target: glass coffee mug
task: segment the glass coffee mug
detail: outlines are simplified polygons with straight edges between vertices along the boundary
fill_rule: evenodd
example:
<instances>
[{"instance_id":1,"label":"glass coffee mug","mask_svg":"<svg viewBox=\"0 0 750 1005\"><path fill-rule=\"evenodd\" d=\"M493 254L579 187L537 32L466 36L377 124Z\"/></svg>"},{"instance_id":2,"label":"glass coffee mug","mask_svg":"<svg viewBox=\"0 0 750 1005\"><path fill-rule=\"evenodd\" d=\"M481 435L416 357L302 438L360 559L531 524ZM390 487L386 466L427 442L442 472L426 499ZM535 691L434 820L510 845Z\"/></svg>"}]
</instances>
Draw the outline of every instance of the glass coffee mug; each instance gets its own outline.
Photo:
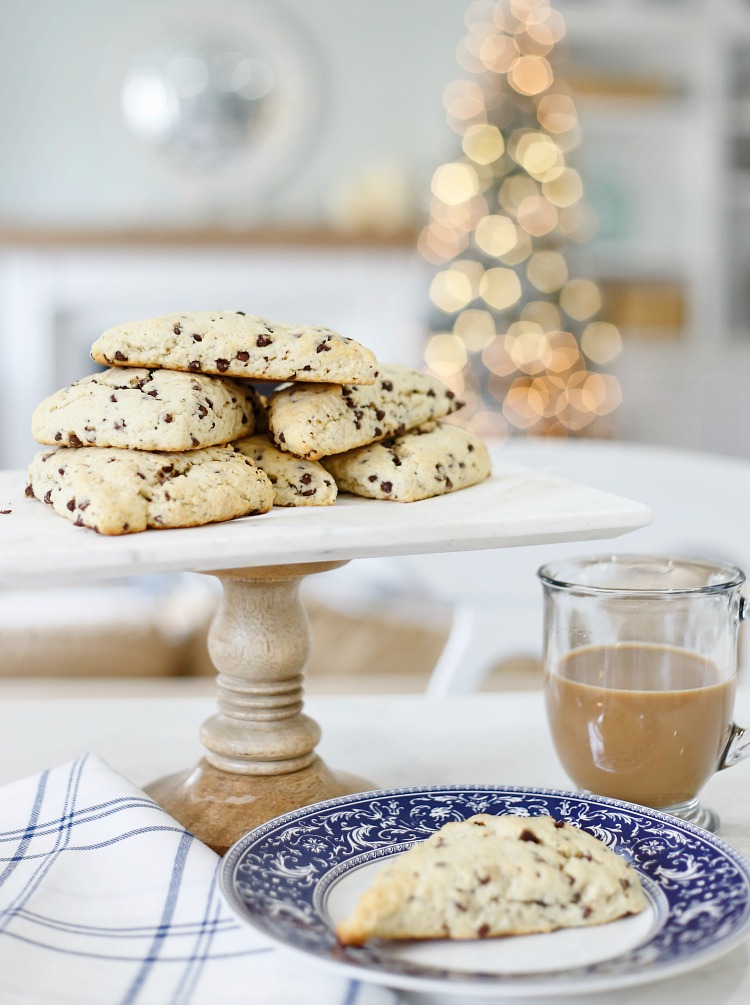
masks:
<instances>
[{"instance_id":1,"label":"glass coffee mug","mask_svg":"<svg viewBox=\"0 0 750 1005\"><path fill-rule=\"evenodd\" d=\"M581 789L667 811L710 830L718 830L718 816L699 802L699 792L713 773L749 756L750 743L741 743L745 731L732 722L737 668L738 630L750 604L739 594L746 576L736 567L700 560L631 555L566 559L543 566L538 573L544 589L544 694L555 749L568 776Z\"/></svg>"}]
</instances>

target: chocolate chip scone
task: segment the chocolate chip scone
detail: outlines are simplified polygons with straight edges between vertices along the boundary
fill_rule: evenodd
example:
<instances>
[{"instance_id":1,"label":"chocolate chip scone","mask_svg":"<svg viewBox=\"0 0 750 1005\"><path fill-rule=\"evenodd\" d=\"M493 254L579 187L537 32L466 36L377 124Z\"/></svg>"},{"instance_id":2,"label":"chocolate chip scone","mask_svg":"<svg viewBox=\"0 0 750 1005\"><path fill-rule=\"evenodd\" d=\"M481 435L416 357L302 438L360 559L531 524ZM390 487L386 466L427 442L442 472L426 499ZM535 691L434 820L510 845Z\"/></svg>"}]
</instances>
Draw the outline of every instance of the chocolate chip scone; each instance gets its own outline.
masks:
<instances>
[{"instance_id":1,"label":"chocolate chip scone","mask_svg":"<svg viewBox=\"0 0 750 1005\"><path fill-rule=\"evenodd\" d=\"M361 945L369 939L471 939L552 931L560 928L602 924L642 910L646 903L638 873L623 859L590 834L548 816L528 818L479 814L464 821L448 823L426 840L416 844L387 864L360 898L353 915L338 926L335 934L343 945Z\"/></svg>"},{"instance_id":2,"label":"chocolate chip scone","mask_svg":"<svg viewBox=\"0 0 750 1005\"><path fill-rule=\"evenodd\" d=\"M429 420L446 416L461 406L454 393L437 379L423 372L398 364L384 364L375 383L369 386L347 385L340 387L318 384L307 386L293 385L274 392L268 398L268 418L269 434L279 448L301 457L316 460L322 457L343 452L405 431Z\"/></svg>"},{"instance_id":3,"label":"chocolate chip scone","mask_svg":"<svg viewBox=\"0 0 750 1005\"><path fill-rule=\"evenodd\" d=\"M162 453L99 447L62 448L39 452L29 467L27 493L52 506L57 513L75 523L106 535L134 533L149 528L172 528L197 526L268 511L273 504L273 489L267 476L247 458L224 445L191 451Z\"/></svg>"},{"instance_id":4,"label":"chocolate chip scone","mask_svg":"<svg viewBox=\"0 0 750 1005\"><path fill-rule=\"evenodd\" d=\"M337 455L322 458L321 463L335 478L339 490L370 498L407 502L415 501L463 489L486 479L491 473L491 462L485 443L468 431L448 423L428 422L407 433Z\"/></svg>"},{"instance_id":5,"label":"chocolate chip scone","mask_svg":"<svg viewBox=\"0 0 750 1005\"><path fill-rule=\"evenodd\" d=\"M216 312L177 312L116 326L105 331L93 344L91 352L93 360L106 365L142 366L271 381L320 381L337 383L356 382L367 384L374 382L378 367L375 355L359 343L321 326L283 324L239 311Z\"/></svg>"},{"instance_id":6,"label":"chocolate chip scone","mask_svg":"<svg viewBox=\"0 0 750 1005\"><path fill-rule=\"evenodd\" d=\"M103 372L90 375L44 399L36 408L32 417L32 434L37 442L50 445L115 447L148 450L182 451L222 444L254 431L256 410L261 406L252 386L225 379L154 369L113 367Z\"/></svg>"},{"instance_id":7,"label":"chocolate chip scone","mask_svg":"<svg viewBox=\"0 0 750 1005\"><path fill-rule=\"evenodd\" d=\"M274 506L308 506L333 504L337 496L336 482L320 463L294 457L280 451L263 435L255 435L235 441L232 445L235 449L251 459L269 478L274 488Z\"/></svg>"}]
</instances>

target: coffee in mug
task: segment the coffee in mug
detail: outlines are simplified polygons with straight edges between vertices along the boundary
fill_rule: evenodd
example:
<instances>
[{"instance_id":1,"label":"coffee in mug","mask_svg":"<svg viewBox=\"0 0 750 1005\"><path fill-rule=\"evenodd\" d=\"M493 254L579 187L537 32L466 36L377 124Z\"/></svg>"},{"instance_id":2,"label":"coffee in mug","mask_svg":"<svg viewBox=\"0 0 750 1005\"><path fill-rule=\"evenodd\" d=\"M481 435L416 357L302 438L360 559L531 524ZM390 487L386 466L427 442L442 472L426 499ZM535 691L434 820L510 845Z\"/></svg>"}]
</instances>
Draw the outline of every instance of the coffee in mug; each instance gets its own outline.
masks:
<instances>
[{"instance_id":1,"label":"coffee in mug","mask_svg":"<svg viewBox=\"0 0 750 1005\"><path fill-rule=\"evenodd\" d=\"M580 789L665 810L714 830L719 826L716 814L699 803L698 794L714 772L746 754L739 744L743 731L732 722L737 668L737 635L745 603L739 592L746 577L735 567L702 561L641 556L606 556L557 562L539 569L545 597L544 680L545 701L552 738L563 768Z\"/></svg>"}]
</instances>

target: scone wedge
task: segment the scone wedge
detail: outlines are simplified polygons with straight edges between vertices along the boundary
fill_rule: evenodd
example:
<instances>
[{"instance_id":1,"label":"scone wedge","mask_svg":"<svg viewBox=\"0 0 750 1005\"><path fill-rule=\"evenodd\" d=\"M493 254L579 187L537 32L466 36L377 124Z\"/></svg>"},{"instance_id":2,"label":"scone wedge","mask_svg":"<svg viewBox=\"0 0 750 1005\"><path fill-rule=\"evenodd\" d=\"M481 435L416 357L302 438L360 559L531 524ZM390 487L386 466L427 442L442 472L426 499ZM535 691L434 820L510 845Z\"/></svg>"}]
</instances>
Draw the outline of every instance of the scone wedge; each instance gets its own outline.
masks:
<instances>
[{"instance_id":1,"label":"scone wedge","mask_svg":"<svg viewBox=\"0 0 750 1005\"><path fill-rule=\"evenodd\" d=\"M491 473L491 460L485 444L471 432L447 423L428 422L402 435L336 455L322 458L321 462L334 478L340 490L369 498L407 502L411 502L463 489L486 479Z\"/></svg>"},{"instance_id":2,"label":"scone wedge","mask_svg":"<svg viewBox=\"0 0 750 1005\"><path fill-rule=\"evenodd\" d=\"M302 386L297 384L277 390L268 399L268 433L279 448L300 457L315 460L397 435L425 422L443 417L457 410L461 405L454 393L435 377L400 364L381 364L377 379L372 385L362 386L349 384L339 387L321 384Z\"/></svg>"},{"instance_id":3,"label":"scone wedge","mask_svg":"<svg viewBox=\"0 0 750 1005\"><path fill-rule=\"evenodd\" d=\"M166 314L113 327L104 332L93 344L91 354L94 360L105 365L158 367L195 373L215 374L267 381L312 381L373 383L378 368L376 356L363 345L322 326L285 324L239 311L188 312Z\"/></svg>"},{"instance_id":4,"label":"scone wedge","mask_svg":"<svg viewBox=\"0 0 750 1005\"><path fill-rule=\"evenodd\" d=\"M440 830L395 858L378 873L371 887L362 894L353 915L337 927L336 934L342 945L361 945L370 939L480 939L495 936L549 932L560 928L602 924L643 910L645 899L637 872L624 860L592 835L550 817L528 818L479 814L464 821L446 823Z\"/></svg>"},{"instance_id":5,"label":"scone wedge","mask_svg":"<svg viewBox=\"0 0 750 1005\"><path fill-rule=\"evenodd\" d=\"M234 449L252 460L269 478L274 488L274 506L284 507L333 505L337 496L337 486L334 479L319 462L300 459L277 449L264 434L259 434L237 440L232 445Z\"/></svg>"},{"instance_id":6,"label":"scone wedge","mask_svg":"<svg viewBox=\"0 0 750 1005\"><path fill-rule=\"evenodd\" d=\"M62 448L40 451L29 466L27 493L52 506L56 513L82 526L106 535L128 534L148 529L192 527L268 511L273 504L273 489L267 476L248 458L226 446L179 452L155 452L99 447Z\"/></svg>"},{"instance_id":7,"label":"scone wedge","mask_svg":"<svg viewBox=\"0 0 750 1005\"><path fill-rule=\"evenodd\" d=\"M32 434L37 442L44 444L79 447L95 446L148 450L179 451L219 445L254 431L256 414L261 408L259 397L250 385L219 378L154 369L114 367L89 375L45 398L35 409L32 418Z\"/></svg>"}]
</instances>

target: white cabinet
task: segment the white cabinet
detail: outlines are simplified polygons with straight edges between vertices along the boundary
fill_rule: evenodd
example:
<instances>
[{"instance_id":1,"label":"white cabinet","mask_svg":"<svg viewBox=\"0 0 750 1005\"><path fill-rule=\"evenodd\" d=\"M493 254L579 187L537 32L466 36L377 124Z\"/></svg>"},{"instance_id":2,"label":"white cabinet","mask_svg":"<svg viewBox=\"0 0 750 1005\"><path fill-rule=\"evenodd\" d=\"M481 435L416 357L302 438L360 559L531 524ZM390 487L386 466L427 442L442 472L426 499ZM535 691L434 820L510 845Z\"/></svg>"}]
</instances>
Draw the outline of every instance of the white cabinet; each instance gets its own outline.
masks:
<instances>
[{"instance_id":1,"label":"white cabinet","mask_svg":"<svg viewBox=\"0 0 750 1005\"><path fill-rule=\"evenodd\" d=\"M624 353L613 367L623 385L624 402L619 415L619 436L650 442L750 456L747 438L737 433L750 422L747 388L750 378L750 0L556 0L566 22L568 55L560 71L570 82L579 113L582 141L571 156L583 175L585 197L598 208L600 234L570 252L577 271L601 282L608 306L625 334Z\"/></svg>"}]
</instances>

